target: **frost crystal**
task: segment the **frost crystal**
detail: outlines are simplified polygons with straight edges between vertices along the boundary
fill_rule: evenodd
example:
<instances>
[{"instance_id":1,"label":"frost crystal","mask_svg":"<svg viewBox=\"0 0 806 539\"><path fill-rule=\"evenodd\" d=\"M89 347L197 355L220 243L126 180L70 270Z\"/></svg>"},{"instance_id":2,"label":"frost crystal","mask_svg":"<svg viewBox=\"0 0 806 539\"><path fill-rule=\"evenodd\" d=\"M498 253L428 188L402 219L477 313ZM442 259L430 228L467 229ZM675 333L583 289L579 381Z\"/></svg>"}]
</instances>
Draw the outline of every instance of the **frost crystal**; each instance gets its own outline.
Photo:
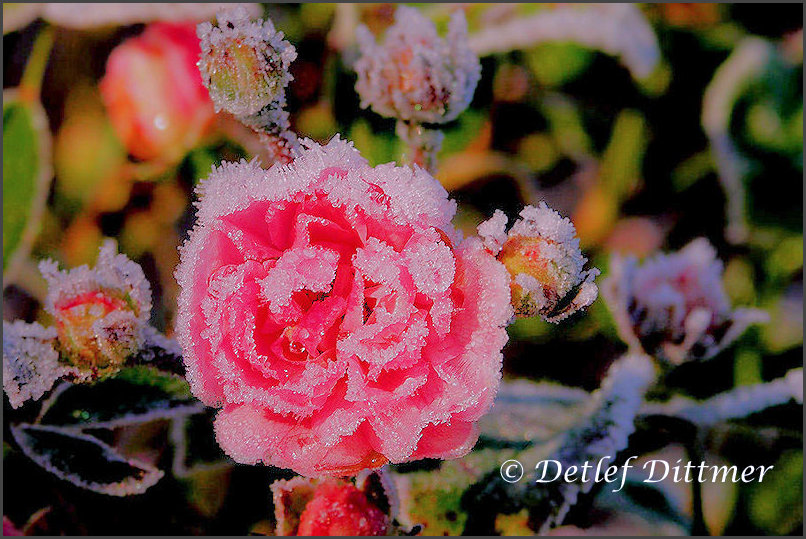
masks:
<instances>
[{"instance_id":1,"label":"frost crystal","mask_svg":"<svg viewBox=\"0 0 806 539\"><path fill-rule=\"evenodd\" d=\"M507 234L506 229L507 219L503 212L496 211L492 218L478 226L478 231L486 248L504 264L512 276L512 303L517 315L527 317L539 315L545 320L554 323L558 322L592 303L599 293L594 280L600 271L595 268L583 270L587 259L582 255L575 229L571 222L542 202L536 207L528 206L521 211L520 216Z\"/></svg>"},{"instance_id":2,"label":"frost crystal","mask_svg":"<svg viewBox=\"0 0 806 539\"><path fill-rule=\"evenodd\" d=\"M677 253L659 254L639 265L634 257L615 256L611 259L610 274L603 284L603 292L616 321L621 336L630 346L642 347L646 352L676 364L689 360L709 359L742 334L751 324L767 322L768 314L756 309L731 309L722 281L722 264L716 257L716 251L704 237L693 241Z\"/></svg>"},{"instance_id":3,"label":"frost crystal","mask_svg":"<svg viewBox=\"0 0 806 539\"><path fill-rule=\"evenodd\" d=\"M57 335L55 329L42 327L39 323L29 324L19 320L11 323L3 321L3 387L13 408L20 408L26 401L40 399L67 370L58 362L59 357L54 345Z\"/></svg>"},{"instance_id":4,"label":"frost crystal","mask_svg":"<svg viewBox=\"0 0 806 539\"><path fill-rule=\"evenodd\" d=\"M361 98L361 107L370 107L380 115L413 122L438 123L451 121L467 108L472 98L481 73L479 60L468 46L466 22L462 10L456 10L451 17L448 33L445 39L440 38L433 23L412 7L398 6L394 23L387 31L382 43L378 44L367 27L361 25L356 31L361 54L355 66L358 77L356 89Z\"/></svg>"},{"instance_id":5,"label":"frost crystal","mask_svg":"<svg viewBox=\"0 0 806 539\"><path fill-rule=\"evenodd\" d=\"M108 239L101 248L95 268L91 269L86 265L67 271L59 271L57 264L50 259L40 262L40 270L50 286L45 304L46 310L54 317L59 346L68 360L79 367L97 372L103 372L116 369L142 345L152 306L150 286L139 266L122 254L118 254L115 242Z\"/></svg>"},{"instance_id":6,"label":"frost crystal","mask_svg":"<svg viewBox=\"0 0 806 539\"><path fill-rule=\"evenodd\" d=\"M478 438L475 422L490 408L501 374L501 349L507 338L504 327L511 315L508 274L475 237L463 241L451 222L456 207L442 186L424 170L387 164L371 168L351 144L336 138L324 146L304 140L305 150L289 165L276 164L267 171L252 163L225 163L200 185L197 224L184 245L176 275L181 289L176 327L193 393L208 405L222 407L214 423L219 444L236 462L262 462L312 476L353 474L392 463L424 458L453 458L467 453Z\"/></svg>"},{"instance_id":7,"label":"frost crystal","mask_svg":"<svg viewBox=\"0 0 806 539\"><path fill-rule=\"evenodd\" d=\"M283 38L283 33L276 30L270 20L250 22L248 13L243 7L219 13L217 27L208 22L198 24L198 35L201 40L202 55L199 65L203 81L208 90L217 110L225 110L238 117L247 117L256 115L264 109L281 110L285 103L285 89L292 78L288 68L297 55L294 47ZM275 112L272 117L264 120L287 121Z\"/></svg>"}]
</instances>

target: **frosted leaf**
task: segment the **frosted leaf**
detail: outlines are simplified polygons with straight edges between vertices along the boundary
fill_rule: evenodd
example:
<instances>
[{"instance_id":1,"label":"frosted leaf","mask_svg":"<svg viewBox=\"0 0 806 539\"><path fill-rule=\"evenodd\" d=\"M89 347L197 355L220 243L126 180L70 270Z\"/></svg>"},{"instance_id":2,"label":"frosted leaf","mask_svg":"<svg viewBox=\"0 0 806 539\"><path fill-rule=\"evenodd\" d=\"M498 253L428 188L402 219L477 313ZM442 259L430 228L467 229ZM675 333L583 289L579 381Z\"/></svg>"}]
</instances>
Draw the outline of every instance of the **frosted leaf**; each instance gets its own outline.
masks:
<instances>
[{"instance_id":1,"label":"frosted leaf","mask_svg":"<svg viewBox=\"0 0 806 539\"><path fill-rule=\"evenodd\" d=\"M117 453L113 448L93 437L82 433L65 430L58 427L39 425L20 424L11 427L12 436L25 454L40 466L60 479L67 481L76 486L102 494L114 496L125 496L142 493L152 486L164 475L162 471L145 464L133 460L129 460Z\"/></svg>"},{"instance_id":2,"label":"frosted leaf","mask_svg":"<svg viewBox=\"0 0 806 539\"><path fill-rule=\"evenodd\" d=\"M648 77L660 59L660 50L655 33L638 6L629 4L591 4L583 6L560 6L550 9L543 9L531 15L492 25L477 32L470 37L469 43L472 50L483 56L519 49L525 49L547 42L572 42L617 56L636 78Z\"/></svg>"},{"instance_id":3,"label":"frosted leaf","mask_svg":"<svg viewBox=\"0 0 806 539\"><path fill-rule=\"evenodd\" d=\"M789 370L785 376L769 382L737 387L703 401L699 401L683 397L676 397L666 402L645 404L640 411L642 415L662 415L682 418L704 428L727 420L743 418L771 407L785 404L791 401L803 405L803 368Z\"/></svg>"},{"instance_id":4,"label":"frosted leaf","mask_svg":"<svg viewBox=\"0 0 806 539\"><path fill-rule=\"evenodd\" d=\"M536 207L526 206L509 231L505 235L506 216L498 211L491 219L479 225L479 232L487 248L506 266L512 277L512 303L518 316L540 316L548 322L556 323L591 304L599 293L594 280L600 271L595 268L584 270L586 259L582 254L575 228L571 222L542 202Z\"/></svg>"},{"instance_id":5,"label":"frosted leaf","mask_svg":"<svg viewBox=\"0 0 806 539\"><path fill-rule=\"evenodd\" d=\"M79 431L89 429L112 429L125 426L141 424L156 420L168 419L200 413L204 410L203 405L193 398L185 381L178 377L147 367L139 366L122 369L115 377L107 377L92 384L61 384L43 404L37 420L37 424L57 426L68 430Z\"/></svg>"},{"instance_id":6,"label":"frosted leaf","mask_svg":"<svg viewBox=\"0 0 806 539\"><path fill-rule=\"evenodd\" d=\"M584 390L545 382L536 383L526 379L503 380L493 407L479 423L483 436L497 440L522 443L531 442L543 442L571 428L588 410L590 394Z\"/></svg>"},{"instance_id":7,"label":"frosted leaf","mask_svg":"<svg viewBox=\"0 0 806 539\"><path fill-rule=\"evenodd\" d=\"M213 17L224 6L232 8L232 4L222 3L46 3L41 5L43 19L56 25L68 28L85 29L117 25L121 26L156 21L172 21L176 22L199 21ZM238 4L249 13L256 15L260 13L260 4Z\"/></svg>"},{"instance_id":8,"label":"frosted leaf","mask_svg":"<svg viewBox=\"0 0 806 539\"><path fill-rule=\"evenodd\" d=\"M546 446L539 444L520 453L515 458L524 463L533 463L545 460L556 460L562 464L562 471L574 465L579 469L585 462L592 463L603 459L605 465L612 464L619 452L627 447L628 437L635 430L634 421L646 393L656 376L655 368L651 358L643 354L631 353L618 358L612 365L600 387L592 396L587 405L588 412L577 426L560 435L555 449L546 455ZM591 473L587 477L587 481L567 482L560 480L535 487L534 481L542 472L542 468L526 474L520 482L506 485L505 496L529 506L534 521L541 524L539 533L544 534L551 528L561 524L568 512L577 502L580 495L589 492L595 484ZM556 473L552 464L548 469L548 474Z\"/></svg>"},{"instance_id":9,"label":"frosted leaf","mask_svg":"<svg viewBox=\"0 0 806 539\"><path fill-rule=\"evenodd\" d=\"M93 370L115 369L129 357L139 350L143 343L152 305L150 286L139 266L122 254L118 254L115 242L109 239L101 247L96 265L93 269L85 265L66 271L60 271L53 260L42 261L39 267L49 286L44 308L55 318L59 347L69 361L82 368Z\"/></svg>"},{"instance_id":10,"label":"frosted leaf","mask_svg":"<svg viewBox=\"0 0 806 539\"><path fill-rule=\"evenodd\" d=\"M706 88L703 97L701 122L710 144L712 153L718 172L718 177L726 196L727 239L735 243L746 241L748 234L746 194L743 177L748 168L748 163L740 153L730 134L730 125L734 106L744 90L751 81L760 76L769 65L774 51L773 45L759 37L747 37L737 44L730 56L716 71L713 78Z\"/></svg>"},{"instance_id":11,"label":"frosted leaf","mask_svg":"<svg viewBox=\"0 0 806 539\"><path fill-rule=\"evenodd\" d=\"M658 254L639 265L635 258L616 255L611 258L610 273L603 283L603 292L623 340L633 347L643 347L646 352L676 364L690 360L709 359L740 336L750 325L768 321L768 313L755 309L731 309L722 281L723 264L716 258L716 251L705 238L698 238L676 253Z\"/></svg>"},{"instance_id":12,"label":"frosted leaf","mask_svg":"<svg viewBox=\"0 0 806 539\"><path fill-rule=\"evenodd\" d=\"M202 52L199 66L204 84L208 89L217 111L223 109L238 117L248 117L258 114L264 108L283 109L285 88L292 79L288 68L297 55L293 46L283 38L283 32L276 31L270 19L251 21L246 9L237 8L219 12L217 27L207 22L199 24L198 29Z\"/></svg>"},{"instance_id":13,"label":"frosted leaf","mask_svg":"<svg viewBox=\"0 0 806 539\"><path fill-rule=\"evenodd\" d=\"M363 108L371 107L379 115L412 122L441 123L453 120L470 105L481 71L479 60L468 46L466 22L462 10L457 10L452 14L447 35L444 39L439 37L435 25L412 7L398 6L395 16L395 23L387 30L382 42L378 43L367 28L362 25L356 31L361 54L354 67L358 75L356 87Z\"/></svg>"},{"instance_id":14,"label":"frosted leaf","mask_svg":"<svg viewBox=\"0 0 806 539\"><path fill-rule=\"evenodd\" d=\"M38 400L68 371L59 363L59 357L54 345L57 336L55 328L45 328L37 323L29 324L19 320L11 323L3 321L3 388L13 408L18 408L29 400Z\"/></svg>"}]
</instances>

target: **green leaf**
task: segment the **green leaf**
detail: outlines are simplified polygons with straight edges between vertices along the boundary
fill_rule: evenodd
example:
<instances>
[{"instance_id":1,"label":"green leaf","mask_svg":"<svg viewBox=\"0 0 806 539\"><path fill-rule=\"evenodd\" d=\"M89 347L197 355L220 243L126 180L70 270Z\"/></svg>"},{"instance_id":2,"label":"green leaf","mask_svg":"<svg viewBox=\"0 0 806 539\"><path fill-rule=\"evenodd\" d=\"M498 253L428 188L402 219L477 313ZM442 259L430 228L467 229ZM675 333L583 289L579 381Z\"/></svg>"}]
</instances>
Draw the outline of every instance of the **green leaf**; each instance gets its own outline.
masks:
<instances>
[{"instance_id":1,"label":"green leaf","mask_svg":"<svg viewBox=\"0 0 806 539\"><path fill-rule=\"evenodd\" d=\"M587 68L593 57L592 51L574 43L549 42L540 44L525 52L526 62L537 80L543 85L556 87L575 79Z\"/></svg>"},{"instance_id":2,"label":"green leaf","mask_svg":"<svg viewBox=\"0 0 806 539\"><path fill-rule=\"evenodd\" d=\"M76 430L91 428L110 428L199 413L204 410L203 405L193 398L185 381L178 377L166 374L150 367L141 366L122 370L114 377L105 379L91 385L86 384L66 385L46 402L40 415L39 424L55 425Z\"/></svg>"},{"instance_id":3,"label":"green leaf","mask_svg":"<svg viewBox=\"0 0 806 539\"><path fill-rule=\"evenodd\" d=\"M108 445L91 436L50 426L22 424L11 427L12 435L24 454L45 469L58 477L79 487L103 494L115 496L124 496L141 493L154 484L163 476L163 472L153 467L124 458Z\"/></svg>"},{"instance_id":4,"label":"green leaf","mask_svg":"<svg viewBox=\"0 0 806 539\"><path fill-rule=\"evenodd\" d=\"M51 157L51 141L46 115L38 102L25 102L17 98L16 92L8 91L4 93L3 118L3 260L4 282L11 278L16 267L28 254L39 228L39 220L45 203L52 174Z\"/></svg>"},{"instance_id":5,"label":"green leaf","mask_svg":"<svg viewBox=\"0 0 806 539\"><path fill-rule=\"evenodd\" d=\"M749 515L754 523L772 535L785 535L793 533L802 522L803 512L802 504L803 496L803 455L801 451L792 451L784 454L763 481L755 484L751 497Z\"/></svg>"},{"instance_id":6,"label":"green leaf","mask_svg":"<svg viewBox=\"0 0 806 539\"><path fill-rule=\"evenodd\" d=\"M604 186L609 190L615 193L615 197L619 200L623 200L633 193L637 186L641 176L643 158L647 143L648 131L645 118L640 112L628 109L621 112L615 120L610 141L602 157L600 172L600 178Z\"/></svg>"}]
</instances>

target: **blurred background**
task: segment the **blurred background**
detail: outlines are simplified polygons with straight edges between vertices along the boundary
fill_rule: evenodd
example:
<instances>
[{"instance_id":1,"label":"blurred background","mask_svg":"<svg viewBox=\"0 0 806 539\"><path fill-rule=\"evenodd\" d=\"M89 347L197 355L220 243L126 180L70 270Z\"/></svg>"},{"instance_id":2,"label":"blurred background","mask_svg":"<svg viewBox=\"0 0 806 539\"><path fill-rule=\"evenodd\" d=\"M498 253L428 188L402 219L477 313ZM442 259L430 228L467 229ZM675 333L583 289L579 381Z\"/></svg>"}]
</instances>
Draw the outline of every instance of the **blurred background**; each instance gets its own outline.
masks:
<instances>
[{"instance_id":1,"label":"blurred background","mask_svg":"<svg viewBox=\"0 0 806 539\"><path fill-rule=\"evenodd\" d=\"M770 312L771 323L750 329L735 345L708 362L681 366L663 380L658 393L674 391L701 398L741 385L773 379L802 364L803 314L803 85L802 6L798 4L649 4L637 6L642 20L608 22L626 35L615 52L606 41L600 47L575 42L572 36L487 52L478 37L483 74L470 108L447 127L436 176L460 205L455 223L468 235L498 207L514 218L524 205L543 200L575 222L585 254L606 276L610 253L647 254L678 249L697 236L707 236L725 263L725 287L734 305L758 306ZM176 98L180 88L192 84L194 60L172 49L199 47L191 27L215 14L198 11L161 16L83 11L4 4L3 69L3 319L45 320L41 307L47 288L34 265L47 256L68 267L94 263L102 238L116 238L121 250L142 266L154 290L153 324L170 336L176 313L178 247L193 222L193 187L220 161L262 156L256 137L230 117L214 114L205 96ZM4 514L20 525L35 516L32 530L50 533L131 534L259 534L271 520L270 480L287 475L274 469L228 465L209 436L209 419L201 418L195 450L216 464L184 478L168 476L143 495L117 499L81 490L56 479L4 444ZM399 159L406 148L395 136L394 121L360 108L354 85L354 27L362 22L377 34L393 22L395 4L256 5L298 49L288 96L293 131L322 142L341 132L373 165ZM707 448L717 458L735 464L775 464L775 473L762 484L719 485L705 492L708 529L715 534L802 534L802 408L784 405L708 433ZM601 298L587 312L558 327L530 318L512 324L504 361L505 375L595 389L610 363L625 349ZM466 11L471 38L559 6L531 4L420 5L442 28L457 5ZM167 427L156 422L145 429L115 432L116 443L157 462L174 458L164 439ZM601 515L584 504L568 517L572 524L589 525ZM152 133L140 124L141 116L166 122L167 127ZM691 500L680 492L679 512L691 514ZM647 444L639 427L630 445ZM661 450L671 458L680 449L672 443ZM652 533L631 523L624 533ZM446 532L457 532L446 514Z\"/></svg>"}]
</instances>

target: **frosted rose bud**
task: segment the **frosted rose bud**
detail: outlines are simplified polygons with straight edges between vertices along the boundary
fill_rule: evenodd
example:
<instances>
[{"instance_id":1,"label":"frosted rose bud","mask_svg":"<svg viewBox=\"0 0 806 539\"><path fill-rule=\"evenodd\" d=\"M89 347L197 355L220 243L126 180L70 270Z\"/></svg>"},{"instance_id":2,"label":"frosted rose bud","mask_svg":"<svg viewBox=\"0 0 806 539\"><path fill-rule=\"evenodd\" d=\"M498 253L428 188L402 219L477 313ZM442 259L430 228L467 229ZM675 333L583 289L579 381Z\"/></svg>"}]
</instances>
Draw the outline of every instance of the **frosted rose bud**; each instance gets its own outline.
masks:
<instances>
[{"instance_id":1,"label":"frosted rose bud","mask_svg":"<svg viewBox=\"0 0 806 539\"><path fill-rule=\"evenodd\" d=\"M261 462L312 476L342 476L396 462L427 458L454 458L468 453L479 436L475 423L491 406L501 375L501 349L508 338L504 327L510 316L508 274L475 237L463 241L451 222L456 209L443 187L424 170L385 164L372 168L350 143L335 138L323 147L311 142L291 164L263 170L254 163L225 163L200 185L197 222L182 250L176 276L181 288L176 327L193 393L209 406L222 407L214 424L219 445L238 463Z\"/></svg>"},{"instance_id":2,"label":"frosted rose bud","mask_svg":"<svg viewBox=\"0 0 806 539\"><path fill-rule=\"evenodd\" d=\"M620 335L629 345L643 348L648 353L676 364L689 360L698 360L710 358L737 338L752 324L768 321L768 313L755 309L732 309L723 287L722 276L723 269L714 249L705 238L698 238L676 253L658 254L639 265L634 257L612 256L610 266L610 273L603 283L603 293L616 321Z\"/></svg>"},{"instance_id":3,"label":"frosted rose bud","mask_svg":"<svg viewBox=\"0 0 806 539\"><path fill-rule=\"evenodd\" d=\"M199 45L194 26L190 24L155 23L148 26L142 34L127 40L113 50L107 61L106 71L100 83L101 94L115 131L131 154L141 160L161 159L168 161L180 160L208 132L214 119L213 107L196 67Z\"/></svg>"},{"instance_id":4,"label":"frosted rose bud","mask_svg":"<svg viewBox=\"0 0 806 539\"><path fill-rule=\"evenodd\" d=\"M391 528L390 505L387 493L383 489L367 490L366 484L360 486L349 481L330 479L319 480L300 477L296 477L290 480L279 480L274 482L271 487L273 495L277 525L276 534L282 536L378 536L387 535Z\"/></svg>"},{"instance_id":5,"label":"frosted rose bud","mask_svg":"<svg viewBox=\"0 0 806 539\"><path fill-rule=\"evenodd\" d=\"M378 44L368 28L361 26L356 30L361 55L354 65L358 76L356 87L363 108L370 107L379 115L420 123L441 123L453 120L470 104L482 70L478 58L468 45L466 22L462 10L455 10L450 20L448 33L445 39L440 38L434 24L416 9L402 5L397 7L394 24L387 30L382 43Z\"/></svg>"},{"instance_id":6,"label":"frosted rose bud","mask_svg":"<svg viewBox=\"0 0 806 539\"><path fill-rule=\"evenodd\" d=\"M198 25L198 35L201 40L201 58L198 64L204 84L208 89L217 110L225 110L238 117L254 115L276 102L285 102L284 91L292 77L289 71L290 64L297 56L295 49L289 42L283 39L283 33L276 31L270 20L250 22L248 13L243 7L222 12L218 16L218 27L206 22Z\"/></svg>"},{"instance_id":7,"label":"frosted rose bud","mask_svg":"<svg viewBox=\"0 0 806 539\"><path fill-rule=\"evenodd\" d=\"M80 368L96 374L103 374L116 371L133 353L141 349L152 306L150 286L139 265L130 260L124 254L117 254L115 242L109 240L101 247L95 268L91 269L86 265L66 271L59 271L56 262L47 260L40 263L40 270L49 284L45 308L54 317L59 347L67 361Z\"/></svg>"},{"instance_id":8,"label":"frosted rose bud","mask_svg":"<svg viewBox=\"0 0 806 539\"><path fill-rule=\"evenodd\" d=\"M594 281L599 272L596 268L585 270L586 258L582 255L575 229L571 222L542 202L537 207L527 206L521 212L519 217L507 234L506 228L507 217L498 209L491 219L481 224L478 229L486 247L504 264L512 278L511 286L512 302L516 315L524 317L539 316L549 322L557 323L592 303L598 295L598 289Z\"/></svg>"}]
</instances>

